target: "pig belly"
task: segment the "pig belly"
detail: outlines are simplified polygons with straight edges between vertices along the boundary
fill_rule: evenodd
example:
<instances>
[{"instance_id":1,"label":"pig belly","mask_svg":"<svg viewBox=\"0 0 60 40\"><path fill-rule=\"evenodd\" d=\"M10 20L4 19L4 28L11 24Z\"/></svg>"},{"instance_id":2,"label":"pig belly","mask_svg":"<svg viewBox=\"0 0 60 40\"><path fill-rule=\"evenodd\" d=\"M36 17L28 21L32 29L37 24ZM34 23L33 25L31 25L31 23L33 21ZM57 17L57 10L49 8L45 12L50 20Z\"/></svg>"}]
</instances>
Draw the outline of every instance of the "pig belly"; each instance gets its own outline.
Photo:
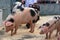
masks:
<instances>
[{"instance_id":1,"label":"pig belly","mask_svg":"<svg viewBox=\"0 0 60 40\"><path fill-rule=\"evenodd\" d=\"M16 18L16 22L18 25L23 24L24 24L28 23L31 19L32 18L24 17L26 18L18 17L20 18Z\"/></svg>"},{"instance_id":2,"label":"pig belly","mask_svg":"<svg viewBox=\"0 0 60 40\"><path fill-rule=\"evenodd\" d=\"M19 22L19 24L25 24L29 22L29 20L22 20L17 22Z\"/></svg>"}]
</instances>

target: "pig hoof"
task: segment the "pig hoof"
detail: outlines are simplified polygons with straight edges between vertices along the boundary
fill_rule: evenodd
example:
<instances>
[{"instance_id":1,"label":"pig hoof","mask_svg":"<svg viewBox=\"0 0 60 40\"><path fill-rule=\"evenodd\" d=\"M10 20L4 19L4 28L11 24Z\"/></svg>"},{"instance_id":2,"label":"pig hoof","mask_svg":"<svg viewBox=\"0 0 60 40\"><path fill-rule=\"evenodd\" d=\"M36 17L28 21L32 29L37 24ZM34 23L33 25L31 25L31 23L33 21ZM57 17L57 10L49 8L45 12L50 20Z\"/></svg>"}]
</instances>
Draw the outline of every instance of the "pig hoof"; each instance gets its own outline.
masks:
<instances>
[{"instance_id":1,"label":"pig hoof","mask_svg":"<svg viewBox=\"0 0 60 40\"><path fill-rule=\"evenodd\" d=\"M48 39L48 37L44 38L47 39Z\"/></svg>"},{"instance_id":2,"label":"pig hoof","mask_svg":"<svg viewBox=\"0 0 60 40\"><path fill-rule=\"evenodd\" d=\"M30 31L28 32L33 33L35 31Z\"/></svg>"},{"instance_id":3,"label":"pig hoof","mask_svg":"<svg viewBox=\"0 0 60 40\"><path fill-rule=\"evenodd\" d=\"M51 38L50 36L49 39Z\"/></svg>"},{"instance_id":4,"label":"pig hoof","mask_svg":"<svg viewBox=\"0 0 60 40\"><path fill-rule=\"evenodd\" d=\"M57 39L60 40L60 38Z\"/></svg>"},{"instance_id":5,"label":"pig hoof","mask_svg":"<svg viewBox=\"0 0 60 40\"><path fill-rule=\"evenodd\" d=\"M16 34L16 32L13 33Z\"/></svg>"},{"instance_id":6,"label":"pig hoof","mask_svg":"<svg viewBox=\"0 0 60 40\"><path fill-rule=\"evenodd\" d=\"M17 33L12 33L11 36L12 36Z\"/></svg>"},{"instance_id":7,"label":"pig hoof","mask_svg":"<svg viewBox=\"0 0 60 40\"><path fill-rule=\"evenodd\" d=\"M13 34L10 35L13 36Z\"/></svg>"}]
</instances>

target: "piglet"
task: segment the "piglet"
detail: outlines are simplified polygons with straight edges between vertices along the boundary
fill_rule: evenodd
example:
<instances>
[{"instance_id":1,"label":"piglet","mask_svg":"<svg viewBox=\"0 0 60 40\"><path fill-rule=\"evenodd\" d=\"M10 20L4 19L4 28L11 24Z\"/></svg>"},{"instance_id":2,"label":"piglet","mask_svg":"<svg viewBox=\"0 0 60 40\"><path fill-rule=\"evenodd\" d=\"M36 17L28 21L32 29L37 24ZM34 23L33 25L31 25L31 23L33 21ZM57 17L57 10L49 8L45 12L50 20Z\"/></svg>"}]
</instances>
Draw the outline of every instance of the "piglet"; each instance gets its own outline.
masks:
<instances>
[{"instance_id":1,"label":"piglet","mask_svg":"<svg viewBox=\"0 0 60 40\"><path fill-rule=\"evenodd\" d=\"M59 22L59 18L57 17L53 17L53 18L49 20L38 28L41 28L41 30L40 34L46 34L46 39L51 38L51 35L53 31L54 30L60 27L58 26L60 23ZM49 32L49 36L48 34ZM57 24L58 24L58 25L57 26ZM57 30L57 32L58 32L58 31ZM57 36L57 33L56 34Z\"/></svg>"}]
</instances>

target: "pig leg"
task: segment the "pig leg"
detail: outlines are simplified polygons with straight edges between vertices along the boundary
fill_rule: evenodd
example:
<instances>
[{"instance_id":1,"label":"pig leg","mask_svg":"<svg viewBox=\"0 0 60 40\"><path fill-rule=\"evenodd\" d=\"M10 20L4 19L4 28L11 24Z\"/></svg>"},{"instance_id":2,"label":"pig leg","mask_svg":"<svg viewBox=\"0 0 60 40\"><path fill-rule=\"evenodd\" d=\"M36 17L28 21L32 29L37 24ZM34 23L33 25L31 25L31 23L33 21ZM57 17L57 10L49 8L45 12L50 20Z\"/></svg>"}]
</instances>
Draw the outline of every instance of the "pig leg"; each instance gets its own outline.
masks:
<instances>
[{"instance_id":1,"label":"pig leg","mask_svg":"<svg viewBox=\"0 0 60 40\"><path fill-rule=\"evenodd\" d=\"M11 36L13 36L13 29L11 29Z\"/></svg>"},{"instance_id":2,"label":"pig leg","mask_svg":"<svg viewBox=\"0 0 60 40\"><path fill-rule=\"evenodd\" d=\"M46 33L46 38L44 39L48 39L48 33Z\"/></svg>"},{"instance_id":3,"label":"pig leg","mask_svg":"<svg viewBox=\"0 0 60 40\"><path fill-rule=\"evenodd\" d=\"M58 29L55 36L58 36L58 31L59 33Z\"/></svg>"},{"instance_id":4,"label":"pig leg","mask_svg":"<svg viewBox=\"0 0 60 40\"><path fill-rule=\"evenodd\" d=\"M18 33L17 32L18 26L15 26L15 29L14 34Z\"/></svg>"},{"instance_id":5,"label":"pig leg","mask_svg":"<svg viewBox=\"0 0 60 40\"><path fill-rule=\"evenodd\" d=\"M60 34L57 39L58 40L60 40Z\"/></svg>"},{"instance_id":6,"label":"pig leg","mask_svg":"<svg viewBox=\"0 0 60 40\"><path fill-rule=\"evenodd\" d=\"M51 38L52 30L49 35L49 40Z\"/></svg>"},{"instance_id":7,"label":"pig leg","mask_svg":"<svg viewBox=\"0 0 60 40\"><path fill-rule=\"evenodd\" d=\"M34 32L35 24L32 23L31 26L31 28L29 32L33 33Z\"/></svg>"}]
</instances>

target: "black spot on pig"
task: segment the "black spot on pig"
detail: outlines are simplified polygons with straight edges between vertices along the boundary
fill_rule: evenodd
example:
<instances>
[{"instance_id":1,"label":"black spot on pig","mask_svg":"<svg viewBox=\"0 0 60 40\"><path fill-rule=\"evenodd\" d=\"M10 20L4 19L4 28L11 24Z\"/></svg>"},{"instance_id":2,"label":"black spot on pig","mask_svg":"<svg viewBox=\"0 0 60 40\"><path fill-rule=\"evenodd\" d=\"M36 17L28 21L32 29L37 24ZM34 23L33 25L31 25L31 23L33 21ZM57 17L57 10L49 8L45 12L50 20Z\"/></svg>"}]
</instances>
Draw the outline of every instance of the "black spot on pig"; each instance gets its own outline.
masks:
<instances>
[{"instance_id":1,"label":"black spot on pig","mask_svg":"<svg viewBox=\"0 0 60 40\"><path fill-rule=\"evenodd\" d=\"M8 21L12 22L13 24L14 20L13 17L12 19L11 17Z\"/></svg>"},{"instance_id":2,"label":"black spot on pig","mask_svg":"<svg viewBox=\"0 0 60 40\"><path fill-rule=\"evenodd\" d=\"M57 19L56 15L54 18Z\"/></svg>"},{"instance_id":3,"label":"black spot on pig","mask_svg":"<svg viewBox=\"0 0 60 40\"><path fill-rule=\"evenodd\" d=\"M31 22L36 23L36 21L34 20Z\"/></svg>"},{"instance_id":4,"label":"black spot on pig","mask_svg":"<svg viewBox=\"0 0 60 40\"><path fill-rule=\"evenodd\" d=\"M14 10L12 13L13 14L15 14Z\"/></svg>"},{"instance_id":5,"label":"black spot on pig","mask_svg":"<svg viewBox=\"0 0 60 40\"><path fill-rule=\"evenodd\" d=\"M30 24L28 23L27 22L26 27L29 29L30 28Z\"/></svg>"},{"instance_id":6,"label":"black spot on pig","mask_svg":"<svg viewBox=\"0 0 60 40\"><path fill-rule=\"evenodd\" d=\"M31 8L30 10L31 16L34 17L36 15L35 10L34 12Z\"/></svg>"},{"instance_id":7,"label":"black spot on pig","mask_svg":"<svg viewBox=\"0 0 60 40\"><path fill-rule=\"evenodd\" d=\"M39 20L34 20L31 22L35 23Z\"/></svg>"},{"instance_id":8,"label":"black spot on pig","mask_svg":"<svg viewBox=\"0 0 60 40\"><path fill-rule=\"evenodd\" d=\"M47 22L46 25L47 26L51 25Z\"/></svg>"},{"instance_id":9,"label":"black spot on pig","mask_svg":"<svg viewBox=\"0 0 60 40\"><path fill-rule=\"evenodd\" d=\"M43 26L49 26L50 25L47 21L44 25L43 23Z\"/></svg>"},{"instance_id":10,"label":"black spot on pig","mask_svg":"<svg viewBox=\"0 0 60 40\"><path fill-rule=\"evenodd\" d=\"M36 13L38 13L38 11L39 10L35 9Z\"/></svg>"},{"instance_id":11,"label":"black spot on pig","mask_svg":"<svg viewBox=\"0 0 60 40\"><path fill-rule=\"evenodd\" d=\"M17 6L17 9L21 9L19 10L22 11L25 9L21 7L23 6Z\"/></svg>"}]
</instances>

